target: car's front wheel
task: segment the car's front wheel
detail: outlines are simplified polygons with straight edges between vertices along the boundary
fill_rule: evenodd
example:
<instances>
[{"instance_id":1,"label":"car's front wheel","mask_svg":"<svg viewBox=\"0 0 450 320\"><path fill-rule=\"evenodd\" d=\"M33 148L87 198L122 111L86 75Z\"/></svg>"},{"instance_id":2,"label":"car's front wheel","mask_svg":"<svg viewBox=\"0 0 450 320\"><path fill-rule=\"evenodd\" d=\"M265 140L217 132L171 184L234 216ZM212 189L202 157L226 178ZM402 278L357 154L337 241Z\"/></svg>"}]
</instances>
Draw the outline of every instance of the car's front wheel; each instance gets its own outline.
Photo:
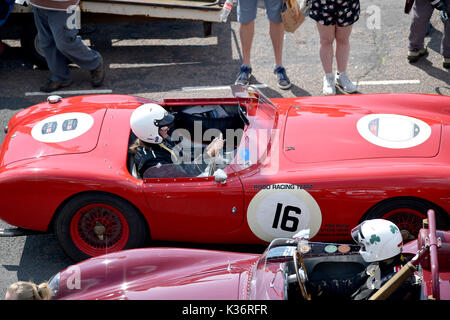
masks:
<instances>
[{"instance_id":1,"label":"car's front wheel","mask_svg":"<svg viewBox=\"0 0 450 320\"><path fill-rule=\"evenodd\" d=\"M121 250L140 247L144 245L147 232L146 224L142 216L138 210L126 201L120 198L109 194L99 193L88 193L76 197L68 201L61 210L55 221L55 232L61 246L69 257L76 261L80 261L92 257Z\"/></svg>"}]
</instances>

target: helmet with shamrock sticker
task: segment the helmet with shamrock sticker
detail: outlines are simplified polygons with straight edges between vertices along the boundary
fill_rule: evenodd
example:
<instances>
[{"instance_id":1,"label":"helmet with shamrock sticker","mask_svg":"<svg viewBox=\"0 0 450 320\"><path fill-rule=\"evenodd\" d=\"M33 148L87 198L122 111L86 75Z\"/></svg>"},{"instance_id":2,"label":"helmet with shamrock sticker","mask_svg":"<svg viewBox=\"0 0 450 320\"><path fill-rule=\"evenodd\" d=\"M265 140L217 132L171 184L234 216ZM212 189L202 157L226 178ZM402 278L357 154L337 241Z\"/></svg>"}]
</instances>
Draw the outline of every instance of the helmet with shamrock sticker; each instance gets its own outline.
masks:
<instances>
[{"instance_id":1,"label":"helmet with shamrock sticker","mask_svg":"<svg viewBox=\"0 0 450 320\"><path fill-rule=\"evenodd\" d=\"M354 241L362 245L360 252L361 255L366 262L371 262L380 261L391 258L401 253L403 244L402 236L400 231L396 225L390 221L382 219L374 219L372 220L367 220L363 222L356 227L352 229L351 234Z\"/></svg>"}]
</instances>

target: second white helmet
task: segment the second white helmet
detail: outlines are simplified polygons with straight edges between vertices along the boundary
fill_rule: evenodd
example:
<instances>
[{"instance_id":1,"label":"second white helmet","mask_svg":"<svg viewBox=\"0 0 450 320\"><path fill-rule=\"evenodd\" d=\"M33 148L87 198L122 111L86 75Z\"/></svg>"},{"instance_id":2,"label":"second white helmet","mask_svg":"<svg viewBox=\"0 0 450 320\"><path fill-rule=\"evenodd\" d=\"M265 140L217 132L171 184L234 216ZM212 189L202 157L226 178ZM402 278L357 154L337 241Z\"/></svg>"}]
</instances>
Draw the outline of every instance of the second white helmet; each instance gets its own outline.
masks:
<instances>
[{"instance_id":1,"label":"second white helmet","mask_svg":"<svg viewBox=\"0 0 450 320\"><path fill-rule=\"evenodd\" d=\"M158 144L162 142L163 138L159 134L159 128L170 125L174 120L174 116L171 114L161 106L157 104L153 103L148 103L140 106L134 110L130 118L130 125L133 132L137 138L147 143Z\"/></svg>"},{"instance_id":2,"label":"second white helmet","mask_svg":"<svg viewBox=\"0 0 450 320\"><path fill-rule=\"evenodd\" d=\"M351 230L352 237L355 241L363 246L360 252L363 259L368 262L380 261L394 257L402 252L403 241L401 233L397 226L390 221L382 219L375 219L371 220L366 220Z\"/></svg>"}]
</instances>

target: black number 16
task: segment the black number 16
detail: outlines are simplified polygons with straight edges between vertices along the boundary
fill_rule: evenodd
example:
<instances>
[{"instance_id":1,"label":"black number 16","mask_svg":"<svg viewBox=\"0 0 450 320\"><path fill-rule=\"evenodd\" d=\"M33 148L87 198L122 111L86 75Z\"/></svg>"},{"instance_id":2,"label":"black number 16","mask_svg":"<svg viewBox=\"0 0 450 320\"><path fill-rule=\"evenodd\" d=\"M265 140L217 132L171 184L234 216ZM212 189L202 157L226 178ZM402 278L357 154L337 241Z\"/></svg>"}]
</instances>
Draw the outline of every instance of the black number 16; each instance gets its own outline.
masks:
<instances>
[{"instance_id":1,"label":"black number 16","mask_svg":"<svg viewBox=\"0 0 450 320\"><path fill-rule=\"evenodd\" d=\"M291 232L296 231L298 226L299 220L296 216L290 216L289 213L292 212L295 214L300 215L301 213L301 209L293 206L286 206L284 209L282 217L281 222L280 228L285 231ZM276 229L279 227L278 226L283 205L284 204L278 203L273 223L272 228ZM292 221L292 225L290 226L287 225L288 221Z\"/></svg>"}]
</instances>

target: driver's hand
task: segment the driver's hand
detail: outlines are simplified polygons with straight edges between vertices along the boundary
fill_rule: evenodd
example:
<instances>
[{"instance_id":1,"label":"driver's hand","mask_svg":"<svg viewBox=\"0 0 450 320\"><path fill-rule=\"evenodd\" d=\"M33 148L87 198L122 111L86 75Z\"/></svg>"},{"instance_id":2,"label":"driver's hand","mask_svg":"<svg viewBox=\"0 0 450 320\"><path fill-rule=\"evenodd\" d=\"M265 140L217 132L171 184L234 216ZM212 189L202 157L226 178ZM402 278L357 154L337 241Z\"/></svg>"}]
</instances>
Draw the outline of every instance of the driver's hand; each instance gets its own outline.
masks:
<instances>
[{"instance_id":1,"label":"driver's hand","mask_svg":"<svg viewBox=\"0 0 450 320\"><path fill-rule=\"evenodd\" d=\"M224 145L224 141L222 138L218 137L211 142L207 148L206 153L207 151L208 156L213 157L222 149Z\"/></svg>"},{"instance_id":2,"label":"driver's hand","mask_svg":"<svg viewBox=\"0 0 450 320\"><path fill-rule=\"evenodd\" d=\"M168 136L169 127L165 126L161 128L160 128L158 132L159 132L159 133L163 139L166 139Z\"/></svg>"}]
</instances>

